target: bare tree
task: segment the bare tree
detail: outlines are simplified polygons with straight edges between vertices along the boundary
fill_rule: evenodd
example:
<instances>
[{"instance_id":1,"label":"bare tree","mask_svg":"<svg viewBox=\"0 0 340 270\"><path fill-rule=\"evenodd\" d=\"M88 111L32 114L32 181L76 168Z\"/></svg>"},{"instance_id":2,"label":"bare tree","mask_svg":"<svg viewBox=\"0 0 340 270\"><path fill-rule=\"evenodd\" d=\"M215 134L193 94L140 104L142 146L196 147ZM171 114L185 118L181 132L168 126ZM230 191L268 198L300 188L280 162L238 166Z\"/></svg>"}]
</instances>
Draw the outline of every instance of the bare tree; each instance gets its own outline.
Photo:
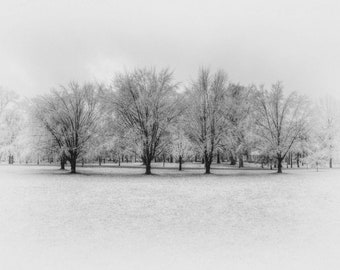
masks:
<instances>
[{"instance_id":1,"label":"bare tree","mask_svg":"<svg viewBox=\"0 0 340 270\"><path fill-rule=\"evenodd\" d=\"M18 156L19 151L18 146L18 137L22 129L24 124L23 125L24 119L22 113L18 108L11 108L5 110L2 116L2 120L0 124L0 156L3 154L7 156L9 164L13 164L15 156Z\"/></svg>"},{"instance_id":2,"label":"bare tree","mask_svg":"<svg viewBox=\"0 0 340 270\"><path fill-rule=\"evenodd\" d=\"M19 106L15 102L18 96L15 92L7 90L1 87L0 88L0 161L3 154L8 155L8 162L13 165L14 159L13 153L14 147L14 143L16 139L18 134L18 130L21 128L18 119L22 120L21 114L17 111L19 111Z\"/></svg>"},{"instance_id":3,"label":"bare tree","mask_svg":"<svg viewBox=\"0 0 340 270\"><path fill-rule=\"evenodd\" d=\"M132 129L142 147L142 159L146 167L146 174L151 174L151 162L156 156L163 137L167 131L168 127L176 118L179 112L178 107L178 100L176 91L177 85L173 81L173 75L167 68L158 72L154 69L137 69L132 72L118 75L115 80L116 97L113 100L115 110L118 119L126 129Z\"/></svg>"},{"instance_id":4,"label":"bare tree","mask_svg":"<svg viewBox=\"0 0 340 270\"><path fill-rule=\"evenodd\" d=\"M170 140L171 142L169 146L169 153L178 161L179 165L179 169L181 172L182 168L183 161L194 156L194 148L186 133L186 124L185 115L184 115L178 119L180 120L171 128Z\"/></svg>"},{"instance_id":5,"label":"bare tree","mask_svg":"<svg viewBox=\"0 0 340 270\"><path fill-rule=\"evenodd\" d=\"M226 104L225 102L226 98L227 80L227 76L225 72L219 71L213 75L211 75L209 70L202 68L199 72L197 80L193 82L187 93L188 95L187 125L189 138L200 150L204 157L205 173L209 175L211 164L213 159L214 153L221 144L226 126L226 118L224 113Z\"/></svg>"},{"instance_id":6,"label":"bare tree","mask_svg":"<svg viewBox=\"0 0 340 270\"><path fill-rule=\"evenodd\" d=\"M76 173L76 164L78 156L85 154L86 150L91 139L94 135L96 130L96 126L99 119L98 108L98 102L97 93L94 85L90 84L86 84L81 87L78 83L71 82L68 87L61 87L60 91L54 90L48 95L36 99L36 117L52 136L57 144L60 148L60 152L61 160L65 158L71 163L71 173Z\"/></svg>"},{"instance_id":7,"label":"bare tree","mask_svg":"<svg viewBox=\"0 0 340 270\"><path fill-rule=\"evenodd\" d=\"M244 167L243 157L247 152L250 148L251 142L248 135L251 128L249 115L250 109L250 93L249 88L240 85L230 84L227 91L228 98L227 101L226 116L228 120L228 128L225 140L225 148L229 149L229 151L232 157L232 161L236 161L235 157L237 157L239 162L239 168Z\"/></svg>"},{"instance_id":8,"label":"bare tree","mask_svg":"<svg viewBox=\"0 0 340 270\"><path fill-rule=\"evenodd\" d=\"M295 143L303 136L306 131L308 120L308 104L306 101L305 97L299 96L294 92L287 97L284 97L282 83L278 82L272 85L271 91L265 91L262 85L259 91L255 91L253 103L254 107L254 119L256 127L256 134L258 135L259 143L259 147L262 152L271 153L276 157L277 161L278 173L282 173L282 162Z\"/></svg>"},{"instance_id":9,"label":"bare tree","mask_svg":"<svg viewBox=\"0 0 340 270\"><path fill-rule=\"evenodd\" d=\"M320 145L325 153L324 154L328 159L329 167L332 168L333 164L334 155L339 147L337 138L339 134L340 130L340 111L339 107L340 103L334 98L327 96L319 101L316 108L317 115L315 116L315 120L314 124L317 129L315 134L319 139Z\"/></svg>"}]
</instances>

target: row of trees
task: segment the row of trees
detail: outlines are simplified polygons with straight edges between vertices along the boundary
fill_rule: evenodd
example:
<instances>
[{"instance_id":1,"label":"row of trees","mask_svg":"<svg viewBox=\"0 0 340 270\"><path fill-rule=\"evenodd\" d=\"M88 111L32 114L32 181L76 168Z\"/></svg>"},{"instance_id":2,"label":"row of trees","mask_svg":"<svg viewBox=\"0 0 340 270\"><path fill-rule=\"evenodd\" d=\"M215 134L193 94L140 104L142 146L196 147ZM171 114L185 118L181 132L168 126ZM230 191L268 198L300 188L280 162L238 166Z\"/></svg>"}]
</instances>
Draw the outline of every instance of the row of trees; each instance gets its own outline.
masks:
<instances>
[{"instance_id":1,"label":"row of trees","mask_svg":"<svg viewBox=\"0 0 340 270\"><path fill-rule=\"evenodd\" d=\"M168 69L160 70L144 68L116 75L112 84L108 86L88 83L83 85L74 82L28 101L18 102L16 94L1 89L0 94L1 142L0 140L1 157L7 157L11 164L15 155L17 159L39 159L44 156L55 156L60 162L61 169L65 167L66 160L71 164L71 172L75 173L77 162L87 159L101 159L109 156L120 161L123 156L133 156L141 159L146 169L146 174L151 174L151 162L156 159L177 159L181 170L183 161L190 159L201 159L205 167L205 173L210 173L212 161L226 158L234 165L238 161L239 167L243 167L244 156L274 166L281 174L283 161L296 156L298 167L300 162L319 165L327 161L331 168L337 149L337 137L339 133L339 113L337 102L333 99L325 99L316 104L311 104L307 98L294 92L285 97L282 83L276 82L269 90L262 86L251 85L247 87L230 82L226 73L222 70L212 73L209 69L201 68L196 78L183 90L175 81L172 73Z\"/></svg>"}]
</instances>

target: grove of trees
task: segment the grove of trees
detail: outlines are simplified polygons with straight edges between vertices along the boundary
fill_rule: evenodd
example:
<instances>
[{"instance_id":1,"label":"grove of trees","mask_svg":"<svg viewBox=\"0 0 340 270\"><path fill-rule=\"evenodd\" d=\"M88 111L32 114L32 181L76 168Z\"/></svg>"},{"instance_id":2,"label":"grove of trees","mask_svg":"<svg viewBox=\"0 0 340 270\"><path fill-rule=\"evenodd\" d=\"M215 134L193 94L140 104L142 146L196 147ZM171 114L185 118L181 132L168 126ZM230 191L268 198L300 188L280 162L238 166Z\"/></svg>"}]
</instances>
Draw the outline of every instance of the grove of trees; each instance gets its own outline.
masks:
<instances>
[{"instance_id":1,"label":"grove of trees","mask_svg":"<svg viewBox=\"0 0 340 270\"><path fill-rule=\"evenodd\" d=\"M195 79L186 84L178 83L169 69L143 68L136 69L115 75L111 84L85 83L70 82L67 86L61 86L46 94L29 99L25 99L13 92L0 87L0 162L15 163L23 163L58 162L63 170L68 161L72 173L76 173L76 167L88 162L96 162L100 165L106 162L115 162L120 166L122 162L139 162L144 165L146 174L152 174L152 162L177 162L179 171L183 169L182 164L186 162L202 163L206 174L211 173L212 163L223 163L219 166L248 166L276 167L278 173L282 173L284 165L316 167L325 166L332 168L338 161L339 154L340 116L340 102L329 96L315 102L294 92L285 93L283 82L275 82L269 89L264 86L234 84L223 70L213 72L206 68L200 68Z\"/></svg>"}]
</instances>

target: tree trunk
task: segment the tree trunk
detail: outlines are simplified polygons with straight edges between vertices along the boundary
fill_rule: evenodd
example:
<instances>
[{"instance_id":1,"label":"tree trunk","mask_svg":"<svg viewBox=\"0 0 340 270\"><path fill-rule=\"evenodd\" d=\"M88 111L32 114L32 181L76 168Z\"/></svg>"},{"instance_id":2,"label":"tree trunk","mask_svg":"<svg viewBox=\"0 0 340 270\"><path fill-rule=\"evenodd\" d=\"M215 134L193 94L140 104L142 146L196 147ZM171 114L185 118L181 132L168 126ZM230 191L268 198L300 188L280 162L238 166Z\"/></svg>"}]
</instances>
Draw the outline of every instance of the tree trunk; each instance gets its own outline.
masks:
<instances>
[{"instance_id":1,"label":"tree trunk","mask_svg":"<svg viewBox=\"0 0 340 270\"><path fill-rule=\"evenodd\" d=\"M99 163L99 166L103 165L102 164L102 159L100 155L98 159Z\"/></svg>"},{"instance_id":2,"label":"tree trunk","mask_svg":"<svg viewBox=\"0 0 340 270\"><path fill-rule=\"evenodd\" d=\"M244 166L243 156L241 153L239 156L239 168L243 168Z\"/></svg>"},{"instance_id":3,"label":"tree trunk","mask_svg":"<svg viewBox=\"0 0 340 270\"><path fill-rule=\"evenodd\" d=\"M329 168L332 168L332 164L333 162L332 158L330 158L329 163Z\"/></svg>"},{"instance_id":4,"label":"tree trunk","mask_svg":"<svg viewBox=\"0 0 340 270\"><path fill-rule=\"evenodd\" d=\"M236 165L236 161L234 157L231 155L230 158L230 165Z\"/></svg>"},{"instance_id":5,"label":"tree trunk","mask_svg":"<svg viewBox=\"0 0 340 270\"><path fill-rule=\"evenodd\" d=\"M277 166L278 170L277 173L282 173L282 158L280 157L278 157L277 161L278 159L278 165Z\"/></svg>"},{"instance_id":6,"label":"tree trunk","mask_svg":"<svg viewBox=\"0 0 340 270\"><path fill-rule=\"evenodd\" d=\"M151 162L148 161L146 165L146 170L145 174L147 175L151 175Z\"/></svg>"},{"instance_id":7,"label":"tree trunk","mask_svg":"<svg viewBox=\"0 0 340 270\"><path fill-rule=\"evenodd\" d=\"M182 157L180 154L179 159L179 171L183 170L182 169Z\"/></svg>"},{"instance_id":8,"label":"tree trunk","mask_svg":"<svg viewBox=\"0 0 340 270\"><path fill-rule=\"evenodd\" d=\"M208 162L206 162L205 165L205 174L210 174L211 172L211 164Z\"/></svg>"},{"instance_id":9,"label":"tree trunk","mask_svg":"<svg viewBox=\"0 0 340 270\"><path fill-rule=\"evenodd\" d=\"M300 166L300 153L297 153L297 168L301 167Z\"/></svg>"},{"instance_id":10,"label":"tree trunk","mask_svg":"<svg viewBox=\"0 0 340 270\"><path fill-rule=\"evenodd\" d=\"M292 169L293 167L293 153L290 153L290 165Z\"/></svg>"},{"instance_id":11,"label":"tree trunk","mask_svg":"<svg viewBox=\"0 0 340 270\"><path fill-rule=\"evenodd\" d=\"M218 150L217 153L217 164L220 164L220 154Z\"/></svg>"},{"instance_id":12,"label":"tree trunk","mask_svg":"<svg viewBox=\"0 0 340 270\"><path fill-rule=\"evenodd\" d=\"M71 166L71 173L76 173L76 158L72 157L74 158L71 158L70 162Z\"/></svg>"},{"instance_id":13,"label":"tree trunk","mask_svg":"<svg viewBox=\"0 0 340 270\"><path fill-rule=\"evenodd\" d=\"M66 159L63 153L60 158L60 168L61 170L65 170Z\"/></svg>"},{"instance_id":14,"label":"tree trunk","mask_svg":"<svg viewBox=\"0 0 340 270\"><path fill-rule=\"evenodd\" d=\"M205 174L210 174L211 168L211 160L212 162L211 157L210 159L208 155L206 152L204 157L205 163Z\"/></svg>"}]
</instances>

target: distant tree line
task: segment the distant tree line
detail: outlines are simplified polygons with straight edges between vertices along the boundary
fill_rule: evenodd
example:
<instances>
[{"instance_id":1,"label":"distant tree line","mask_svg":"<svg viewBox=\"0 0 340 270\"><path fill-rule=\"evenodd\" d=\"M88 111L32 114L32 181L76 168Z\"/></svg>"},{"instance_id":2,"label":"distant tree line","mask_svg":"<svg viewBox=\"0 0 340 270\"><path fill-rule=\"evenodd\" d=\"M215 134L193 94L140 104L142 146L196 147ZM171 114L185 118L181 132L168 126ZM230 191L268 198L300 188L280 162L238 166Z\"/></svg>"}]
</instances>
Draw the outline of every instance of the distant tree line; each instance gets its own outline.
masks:
<instances>
[{"instance_id":1,"label":"distant tree line","mask_svg":"<svg viewBox=\"0 0 340 270\"><path fill-rule=\"evenodd\" d=\"M212 72L206 68L199 69L197 77L185 86L176 82L172 72L167 69L158 70L154 68L138 68L131 71L117 74L110 85L94 83L81 84L73 82L52 90L47 94L30 99L23 99L13 92L0 88L0 160L10 163L23 162L59 161L61 169L65 169L65 163L69 162L72 174L76 172L77 165L96 160L101 164L109 160L116 163L141 161L145 166L145 174L151 174L152 162L178 162L180 171L184 161L203 162L206 174L210 174L212 163L228 162L241 168L245 162L255 162L271 168L276 168L278 173L282 172L283 164L293 167L293 160L297 167L308 165L318 167L327 164L331 169L339 151L338 141L340 124L339 102L333 98L328 97L313 103L305 96L300 96L295 92L285 95L282 82L276 82L268 89L263 86L233 84L223 70Z\"/></svg>"}]
</instances>

